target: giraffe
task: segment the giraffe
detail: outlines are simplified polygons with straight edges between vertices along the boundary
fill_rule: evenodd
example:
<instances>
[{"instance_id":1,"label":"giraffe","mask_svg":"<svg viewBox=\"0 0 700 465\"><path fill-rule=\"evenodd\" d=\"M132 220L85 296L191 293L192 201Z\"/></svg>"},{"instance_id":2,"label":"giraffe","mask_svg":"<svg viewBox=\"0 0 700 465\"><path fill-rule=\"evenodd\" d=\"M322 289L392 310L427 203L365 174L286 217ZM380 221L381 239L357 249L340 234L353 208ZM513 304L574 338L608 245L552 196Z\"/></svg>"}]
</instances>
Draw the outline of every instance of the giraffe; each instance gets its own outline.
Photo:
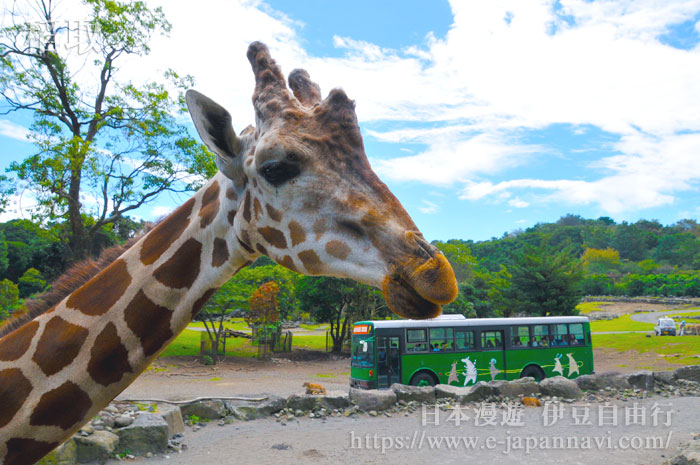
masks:
<instances>
[{"instance_id":1,"label":"giraffe","mask_svg":"<svg viewBox=\"0 0 700 465\"><path fill-rule=\"evenodd\" d=\"M190 199L96 275L41 314L0 339L0 460L7 465L34 463L65 440L125 389L188 324L216 290L238 271L264 253L279 264L304 274L346 277L381 288L391 310L408 318L436 318L443 305L456 298L457 286L451 266L443 255L425 240L399 202L371 170L365 154L353 103L341 89L333 89L323 101L318 87L304 70L293 70L287 82L264 44L254 41L246 52L256 78L253 99L256 127L249 126L237 135L231 126L231 115L214 101L191 89L185 96L197 132L215 156L219 172Z\"/></svg>"}]
</instances>

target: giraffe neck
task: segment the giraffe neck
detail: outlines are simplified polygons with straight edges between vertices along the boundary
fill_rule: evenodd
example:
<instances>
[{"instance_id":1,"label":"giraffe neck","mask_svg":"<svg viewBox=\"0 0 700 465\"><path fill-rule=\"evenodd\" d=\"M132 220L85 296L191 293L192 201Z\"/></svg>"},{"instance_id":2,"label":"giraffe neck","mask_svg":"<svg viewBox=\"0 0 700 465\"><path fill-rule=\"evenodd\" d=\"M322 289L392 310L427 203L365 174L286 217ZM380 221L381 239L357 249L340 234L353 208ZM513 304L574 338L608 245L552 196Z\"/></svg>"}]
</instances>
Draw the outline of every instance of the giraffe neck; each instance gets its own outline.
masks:
<instances>
[{"instance_id":1,"label":"giraffe neck","mask_svg":"<svg viewBox=\"0 0 700 465\"><path fill-rule=\"evenodd\" d=\"M232 232L240 196L233 189L230 181L220 173L177 210L103 271L56 306L0 340L0 435L0 457L3 463L32 463L66 439L128 386L185 327L218 288L256 256Z\"/></svg>"}]
</instances>

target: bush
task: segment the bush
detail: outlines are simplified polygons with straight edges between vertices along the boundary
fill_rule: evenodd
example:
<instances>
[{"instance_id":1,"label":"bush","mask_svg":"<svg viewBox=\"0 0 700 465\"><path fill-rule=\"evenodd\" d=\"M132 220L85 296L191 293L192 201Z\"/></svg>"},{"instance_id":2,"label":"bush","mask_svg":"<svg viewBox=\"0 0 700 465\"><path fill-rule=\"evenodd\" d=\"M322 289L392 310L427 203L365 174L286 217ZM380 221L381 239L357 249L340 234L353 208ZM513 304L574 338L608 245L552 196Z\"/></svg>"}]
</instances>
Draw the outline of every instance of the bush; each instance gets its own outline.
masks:
<instances>
[{"instance_id":1,"label":"bush","mask_svg":"<svg viewBox=\"0 0 700 465\"><path fill-rule=\"evenodd\" d=\"M46 281L42 279L41 273L36 268L28 268L23 276L19 278L18 283L19 292L21 298L25 298L37 293L42 292L46 287Z\"/></svg>"}]
</instances>

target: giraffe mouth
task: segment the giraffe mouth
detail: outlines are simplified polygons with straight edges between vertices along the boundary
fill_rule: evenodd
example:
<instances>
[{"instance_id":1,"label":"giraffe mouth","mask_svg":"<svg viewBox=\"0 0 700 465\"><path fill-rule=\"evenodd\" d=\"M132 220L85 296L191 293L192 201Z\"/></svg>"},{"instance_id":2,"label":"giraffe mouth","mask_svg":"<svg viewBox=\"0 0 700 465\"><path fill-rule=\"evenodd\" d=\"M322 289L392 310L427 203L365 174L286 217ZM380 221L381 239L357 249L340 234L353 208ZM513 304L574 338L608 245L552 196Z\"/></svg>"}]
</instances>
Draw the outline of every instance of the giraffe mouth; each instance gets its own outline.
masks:
<instances>
[{"instance_id":1,"label":"giraffe mouth","mask_svg":"<svg viewBox=\"0 0 700 465\"><path fill-rule=\"evenodd\" d=\"M456 298L458 290L454 273L446 258L441 254L437 254L432 258L416 265L415 259L409 260L406 265L395 268L394 272L386 276L382 284L383 293L388 305L393 312L405 318L416 319L422 319L435 318L441 314L443 305L447 304Z\"/></svg>"}]
</instances>

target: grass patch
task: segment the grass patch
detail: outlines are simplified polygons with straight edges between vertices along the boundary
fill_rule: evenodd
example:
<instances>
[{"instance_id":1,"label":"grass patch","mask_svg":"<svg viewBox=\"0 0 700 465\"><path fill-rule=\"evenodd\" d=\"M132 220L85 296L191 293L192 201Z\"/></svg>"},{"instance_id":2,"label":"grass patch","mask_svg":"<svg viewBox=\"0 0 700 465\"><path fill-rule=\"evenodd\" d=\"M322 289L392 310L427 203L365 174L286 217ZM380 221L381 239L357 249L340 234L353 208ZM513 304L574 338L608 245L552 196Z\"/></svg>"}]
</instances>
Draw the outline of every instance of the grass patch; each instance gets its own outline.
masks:
<instances>
[{"instance_id":1,"label":"grass patch","mask_svg":"<svg viewBox=\"0 0 700 465\"><path fill-rule=\"evenodd\" d=\"M598 320L590 322L592 332L630 331L653 331L654 324L635 321L631 319L631 314L626 314L612 320Z\"/></svg>"},{"instance_id":2,"label":"grass patch","mask_svg":"<svg viewBox=\"0 0 700 465\"><path fill-rule=\"evenodd\" d=\"M293 348L300 348L308 350L326 351L326 339L325 335L301 335L295 334L292 340L292 344Z\"/></svg>"},{"instance_id":3,"label":"grass patch","mask_svg":"<svg viewBox=\"0 0 700 465\"><path fill-rule=\"evenodd\" d=\"M233 330L242 331L251 331L251 328L247 324L242 318L235 318L233 322L224 321L224 328ZM192 322L187 326L190 328L203 328L205 327L203 322L198 321L196 322ZM218 322L216 322L216 326L218 327Z\"/></svg>"},{"instance_id":4,"label":"grass patch","mask_svg":"<svg viewBox=\"0 0 700 465\"><path fill-rule=\"evenodd\" d=\"M300 323L300 328L312 331L315 330L327 330L329 329L329 325L328 323L324 323L312 324Z\"/></svg>"},{"instance_id":5,"label":"grass patch","mask_svg":"<svg viewBox=\"0 0 700 465\"><path fill-rule=\"evenodd\" d=\"M212 377L214 378L210 378L209 381L219 381L223 378L217 377Z\"/></svg>"},{"instance_id":6,"label":"grass patch","mask_svg":"<svg viewBox=\"0 0 700 465\"><path fill-rule=\"evenodd\" d=\"M621 352L633 350L640 354L651 352L664 355L665 360L671 363L683 365L695 365L700 364L700 359L695 356L700 353L700 337L696 336L679 336L647 337L643 334L592 334L593 342L593 346L598 348L605 347L611 348Z\"/></svg>"},{"instance_id":7,"label":"grass patch","mask_svg":"<svg viewBox=\"0 0 700 465\"><path fill-rule=\"evenodd\" d=\"M321 373L314 375L315 377L324 378L334 378L338 377L334 374L332 373Z\"/></svg>"},{"instance_id":8,"label":"grass patch","mask_svg":"<svg viewBox=\"0 0 700 465\"><path fill-rule=\"evenodd\" d=\"M587 314L591 312L598 311L603 311L604 309L600 307L612 305L608 302L584 302L577 305L576 308L581 314Z\"/></svg>"}]
</instances>

